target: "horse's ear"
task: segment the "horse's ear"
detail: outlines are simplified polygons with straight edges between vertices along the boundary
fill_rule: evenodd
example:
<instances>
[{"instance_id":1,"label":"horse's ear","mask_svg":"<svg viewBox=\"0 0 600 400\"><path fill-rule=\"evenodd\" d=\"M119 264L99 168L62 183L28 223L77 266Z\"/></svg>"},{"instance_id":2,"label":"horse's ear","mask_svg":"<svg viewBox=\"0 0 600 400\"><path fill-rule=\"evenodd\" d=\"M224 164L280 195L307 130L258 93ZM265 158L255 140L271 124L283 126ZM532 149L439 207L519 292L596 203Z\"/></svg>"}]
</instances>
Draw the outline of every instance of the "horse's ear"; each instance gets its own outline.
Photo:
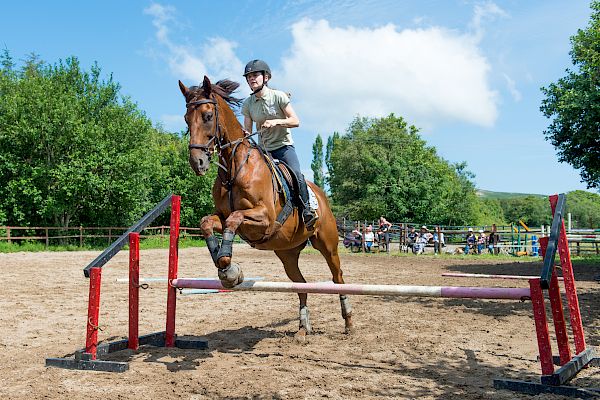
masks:
<instances>
[{"instance_id":1,"label":"horse's ear","mask_svg":"<svg viewBox=\"0 0 600 400\"><path fill-rule=\"evenodd\" d=\"M212 85L208 77L205 74L202 87L203 89L204 95L206 98L210 97L212 90Z\"/></svg>"},{"instance_id":2,"label":"horse's ear","mask_svg":"<svg viewBox=\"0 0 600 400\"><path fill-rule=\"evenodd\" d=\"M178 84L179 82L179 87L183 95L187 98L187 95L189 91L189 90L179 79Z\"/></svg>"}]
</instances>

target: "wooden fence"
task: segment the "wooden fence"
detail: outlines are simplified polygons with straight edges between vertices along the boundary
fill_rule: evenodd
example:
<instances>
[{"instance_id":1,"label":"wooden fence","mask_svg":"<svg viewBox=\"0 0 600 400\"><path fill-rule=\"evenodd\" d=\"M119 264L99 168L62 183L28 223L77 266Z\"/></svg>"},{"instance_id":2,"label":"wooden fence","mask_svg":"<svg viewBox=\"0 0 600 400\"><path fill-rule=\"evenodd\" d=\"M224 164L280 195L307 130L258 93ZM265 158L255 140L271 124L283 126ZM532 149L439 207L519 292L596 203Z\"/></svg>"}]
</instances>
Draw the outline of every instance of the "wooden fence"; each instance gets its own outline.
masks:
<instances>
[{"instance_id":1,"label":"wooden fence","mask_svg":"<svg viewBox=\"0 0 600 400\"><path fill-rule=\"evenodd\" d=\"M521 225L475 226L457 226L425 225L429 232L438 234L446 244L464 246L469 228L477 235L479 230L483 230L488 237L493 228L500 238L498 248L505 253L519 255L528 255L537 254L539 249L539 239L549 235L550 226L543 226L526 230ZM573 255L593 254L600 255L600 229L573 229L568 232L569 247ZM393 245L399 251L408 251L408 240L407 235L412 226L418 233L423 225L414 223L393 223L389 231L389 245L383 246L388 253ZM364 234L366 227L371 225L374 233L378 231L378 221L372 220L355 221L344 219L337 220L340 237L344 238L356 229ZM376 246L381 251L381 243ZM434 252L442 250L434 248Z\"/></svg>"},{"instance_id":2,"label":"wooden fence","mask_svg":"<svg viewBox=\"0 0 600 400\"><path fill-rule=\"evenodd\" d=\"M127 227L84 227L80 226L67 228L59 227L34 227L0 226L0 243L5 241L9 243L27 241L34 241L43 242L45 247L65 243L81 247L92 239L97 245L99 240L106 239L106 243L110 244L127 230ZM501 248L508 253L526 252L529 254L533 253L531 237L536 236L538 240L548 234L547 227L533 228L526 232L511 226L497 226L496 230L500 237ZM590 234L589 230L585 231L573 230L568 235L571 252L575 255L588 254L600 254L600 234ZM418 232L421 225L410 223L394 223L389 231L389 246L383 246L377 242L375 248L390 252L393 245L397 251L407 251L407 233L411 226L415 227ZM469 227L454 227L427 225L429 231L442 233L445 243L459 245L464 244L464 239ZM372 225L375 233L378 228L377 221L362 221L338 220L338 230L341 238L344 238L356 228L363 233L366 226ZM139 238L157 237L166 239L169 235L169 226L155 226L145 228ZM200 228L194 227L180 227L181 239L192 238L201 238ZM492 227L474 227L475 234L480 228L488 234Z\"/></svg>"},{"instance_id":3,"label":"wooden fence","mask_svg":"<svg viewBox=\"0 0 600 400\"><path fill-rule=\"evenodd\" d=\"M30 227L8 226L0 226L0 242L6 241L10 244L15 242L30 241L34 241L43 242L47 246L66 243L71 244L78 243L79 247L83 247L85 241L90 239L97 240L107 239L107 244L111 243L126 231L129 227L81 227L83 226L65 228L61 227ZM157 238L168 238L169 234L169 226L155 226L145 228L139 238L159 237ZM200 228L192 227L180 227L180 235L182 239L189 238L201 238Z\"/></svg>"}]
</instances>

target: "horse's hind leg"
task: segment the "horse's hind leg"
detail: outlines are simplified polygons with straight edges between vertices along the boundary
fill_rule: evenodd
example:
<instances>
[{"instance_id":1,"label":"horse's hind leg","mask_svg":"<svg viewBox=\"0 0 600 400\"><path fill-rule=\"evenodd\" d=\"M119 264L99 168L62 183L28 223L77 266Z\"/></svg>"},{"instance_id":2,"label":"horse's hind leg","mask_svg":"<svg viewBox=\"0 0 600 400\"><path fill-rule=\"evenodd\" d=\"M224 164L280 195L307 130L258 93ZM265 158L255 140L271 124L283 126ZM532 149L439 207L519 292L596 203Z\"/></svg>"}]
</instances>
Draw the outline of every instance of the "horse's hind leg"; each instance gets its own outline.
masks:
<instances>
[{"instance_id":1,"label":"horse's hind leg","mask_svg":"<svg viewBox=\"0 0 600 400\"><path fill-rule=\"evenodd\" d=\"M332 274L332 279L335 284L344 284L343 274L338 253L338 240L337 231L335 231L335 225L332 225L334 228L333 232L327 232L322 230L310 238L313 247L318 250L324 256ZM345 332L350 334L353 330L352 315L352 309L348 297L345 295L340 295L341 314L345 321Z\"/></svg>"},{"instance_id":2,"label":"horse's hind leg","mask_svg":"<svg viewBox=\"0 0 600 400\"><path fill-rule=\"evenodd\" d=\"M298 263L299 254L305 246L305 243L295 248L288 250L276 250L275 253L282 262L286 273L289 279L295 282L305 283L306 281L299 268ZM307 305L307 293L298 293L300 304L300 318L299 329L295 337L299 339L304 339L306 335L311 333L312 330L310 322L309 313Z\"/></svg>"}]
</instances>

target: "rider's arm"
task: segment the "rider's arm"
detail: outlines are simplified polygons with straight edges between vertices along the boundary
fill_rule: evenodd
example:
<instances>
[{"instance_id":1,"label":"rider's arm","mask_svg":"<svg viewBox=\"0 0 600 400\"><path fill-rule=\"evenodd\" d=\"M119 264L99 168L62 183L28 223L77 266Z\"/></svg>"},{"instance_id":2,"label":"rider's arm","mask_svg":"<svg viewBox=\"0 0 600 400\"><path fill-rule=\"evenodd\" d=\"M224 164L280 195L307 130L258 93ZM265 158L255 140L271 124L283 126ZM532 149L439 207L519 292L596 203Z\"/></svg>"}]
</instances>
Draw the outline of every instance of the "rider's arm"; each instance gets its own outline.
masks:
<instances>
[{"instance_id":1,"label":"rider's arm","mask_svg":"<svg viewBox=\"0 0 600 400\"><path fill-rule=\"evenodd\" d=\"M286 118L284 119L271 119L267 120L263 123L262 128L269 128L275 126L282 126L288 128L294 128L298 127L300 123L298 118L291 104L289 102L283 110L285 114Z\"/></svg>"},{"instance_id":2,"label":"rider's arm","mask_svg":"<svg viewBox=\"0 0 600 400\"><path fill-rule=\"evenodd\" d=\"M248 116L245 115L244 118L244 127L245 131L250 132L251 134L252 130L253 120Z\"/></svg>"}]
</instances>

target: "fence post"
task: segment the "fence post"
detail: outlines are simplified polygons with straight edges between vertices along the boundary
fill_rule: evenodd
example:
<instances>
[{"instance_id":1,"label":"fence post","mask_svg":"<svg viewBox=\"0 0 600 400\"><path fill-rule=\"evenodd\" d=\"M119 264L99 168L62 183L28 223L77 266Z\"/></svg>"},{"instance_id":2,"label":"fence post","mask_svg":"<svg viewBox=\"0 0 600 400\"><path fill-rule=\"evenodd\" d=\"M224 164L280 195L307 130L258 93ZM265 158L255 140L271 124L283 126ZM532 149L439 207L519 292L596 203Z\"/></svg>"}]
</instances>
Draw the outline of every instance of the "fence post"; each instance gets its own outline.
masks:
<instances>
[{"instance_id":1,"label":"fence post","mask_svg":"<svg viewBox=\"0 0 600 400\"><path fill-rule=\"evenodd\" d=\"M6 228L8 243L9 245L12 244L10 232L10 228L8 225Z\"/></svg>"},{"instance_id":2,"label":"fence post","mask_svg":"<svg viewBox=\"0 0 600 400\"><path fill-rule=\"evenodd\" d=\"M92 361L96 359L96 356L98 340L100 296L101 274L102 268L95 267L90 270L89 298L88 303L88 317L86 323L86 343L85 352L91 354Z\"/></svg>"},{"instance_id":3,"label":"fence post","mask_svg":"<svg viewBox=\"0 0 600 400\"><path fill-rule=\"evenodd\" d=\"M80 224L79 230L79 234L80 238L79 243L80 241L79 247L82 248L83 246L83 228Z\"/></svg>"},{"instance_id":4,"label":"fence post","mask_svg":"<svg viewBox=\"0 0 600 400\"><path fill-rule=\"evenodd\" d=\"M45 231L45 248L47 249L49 246L49 230L46 226Z\"/></svg>"},{"instance_id":5,"label":"fence post","mask_svg":"<svg viewBox=\"0 0 600 400\"><path fill-rule=\"evenodd\" d=\"M139 262L140 258L139 253L139 233L129 233L129 243L130 247L129 252L129 324L128 349L137 350L139 345L139 273Z\"/></svg>"},{"instance_id":6,"label":"fence post","mask_svg":"<svg viewBox=\"0 0 600 400\"><path fill-rule=\"evenodd\" d=\"M171 210L170 231L169 262L168 277L167 314L166 324L165 347L174 347L176 338L175 333L176 303L177 288L173 287L171 281L177 278L178 270L178 246L180 222L180 210L181 196L172 196Z\"/></svg>"}]
</instances>

